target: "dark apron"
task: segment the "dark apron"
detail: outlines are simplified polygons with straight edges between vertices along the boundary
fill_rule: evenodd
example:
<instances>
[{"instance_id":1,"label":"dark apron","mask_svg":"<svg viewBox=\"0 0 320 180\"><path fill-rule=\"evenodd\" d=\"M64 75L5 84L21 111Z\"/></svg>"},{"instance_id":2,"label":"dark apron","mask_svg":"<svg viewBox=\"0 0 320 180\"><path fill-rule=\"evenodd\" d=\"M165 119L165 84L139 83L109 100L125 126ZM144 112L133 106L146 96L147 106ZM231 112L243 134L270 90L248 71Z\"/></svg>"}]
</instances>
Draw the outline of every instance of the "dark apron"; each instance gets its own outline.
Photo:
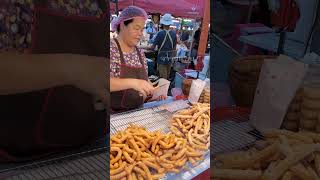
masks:
<instances>
[{"instance_id":1,"label":"dark apron","mask_svg":"<svg viewBox=\"0 0 320 180\"><path fill-rule=\"evenodd\" d=\"M71 148L75 148L95 141L104 137L109 130L106 119L107 115L105 109L96 110L92 95L72 86L62 86L40 91L3 96L0 96L0 112L1 116L0 137L0 162L11 161L20 161L31 160L53 152L59 152ZM36 54L55 53L69 53L96 56L103 57L107 57L107 47L108 37L107 30L108 26L105 14L101 18L93 17L65 16L61 14L48 11L45 1L39 1L35 7L34 22L32 32L32 38L33 42L31 51Z\"/></svg>"},{"instance_id":2,"label":"dark apron","mask_svg":"<svg viewBox=\"0 0 320 180\"><path fill-rule=\"evenodd\" d=\"M125 90L111 93L111 109L115 112L125 111L134 109L142 107L144 102L143 97L139 95L139 92L133 89L127 89L129 90ZM124 59L123 52L118 41L115 39L116 44L117 44L120 55L121 62L120 73L120 78L130 78L148 80L148 77L140 52L136 46L136 48L139 58L139 60L142 65L141 67L133 67L126 64Z\"/></svg>"}]
</instances>

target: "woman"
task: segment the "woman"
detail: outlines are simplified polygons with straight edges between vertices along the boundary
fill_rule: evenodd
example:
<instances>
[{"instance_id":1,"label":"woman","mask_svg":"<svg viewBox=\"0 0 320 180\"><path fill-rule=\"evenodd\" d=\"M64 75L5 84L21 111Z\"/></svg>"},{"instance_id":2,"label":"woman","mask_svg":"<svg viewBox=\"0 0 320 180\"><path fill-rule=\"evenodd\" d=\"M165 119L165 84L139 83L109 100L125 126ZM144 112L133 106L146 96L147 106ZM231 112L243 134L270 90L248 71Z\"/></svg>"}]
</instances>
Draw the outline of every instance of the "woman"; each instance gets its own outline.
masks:
<instances>
[{"instance_id":1,"label":"woman","mask_svg":"<svg viewBox=\"0 0 320 180\"><path fill-rule=\"evenodd\" d=\"M170 75L172 63L172 58L176 56L176 52L177 38L176 32L172 30L170 30L170 27L173 23L173 18L171 14L166 14L161 18L160 23L163 27L163 30L158 33L151 47L151 50L154 50L156 46L157 48L158 46L158 51L157 60L159 75L161 77L169 80L170 79Z\"/></svg>"},{"instance_id":2,"label":"woman","mask_svg":"<svg viewBox=\"0 0 320 180\"><path fill-rule=\"evenodd\" d=\"M117 32L118 36L110 41L110 72L111 80L110 78L111 96L111 109L115 111L124 111L141 107L144 102L148 101L148 97L152 95L154 88L148 80L147 67L147 61L143 51L139 50L136 45L137 45L143 35L143 31L145 26L145 23L148 17L146 12L141 8L134 6L129 6L121 12L121 15L112 22L112 30ZM160 97L158 100L164 99L164 97Z\"/></svg>"},{"instance_id":3,"label":"woman","mask_svg":"<svg viewBox=\"0 0 320 180\"><path fill-rule=\"evenodd\" d=\"M154 26L152 22L149 22L147 25L146 30L147 34L150 34L149 40L151 40L156 32Z\"/></svg>"}]
</instances>

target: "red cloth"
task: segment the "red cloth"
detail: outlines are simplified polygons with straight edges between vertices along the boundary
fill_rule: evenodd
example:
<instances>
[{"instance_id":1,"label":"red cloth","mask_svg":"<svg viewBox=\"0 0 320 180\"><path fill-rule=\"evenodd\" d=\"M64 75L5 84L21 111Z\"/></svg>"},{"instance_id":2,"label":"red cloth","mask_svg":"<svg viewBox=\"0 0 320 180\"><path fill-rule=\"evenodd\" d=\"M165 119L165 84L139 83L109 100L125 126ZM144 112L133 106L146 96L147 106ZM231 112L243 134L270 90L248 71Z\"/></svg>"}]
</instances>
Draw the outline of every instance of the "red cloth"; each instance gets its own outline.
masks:
<instances>
[{"instance_id":1,"label":"red cloth","mask_svg":"<svg viewBox=\"0 0 320 180\"><path fill-rule=\"evenodd\" d=\"M253 55L262 54L259 49L259 48L246 44L243 44L240 40L239 42L239 37L245 35L252 35L250 34L242 34L241 30L245 28L251 28L260 27L264 27L264 25L259 23L251 23L247 24L237 24L236 23L235 28L231 35L225 39L228 44L233 48L239 52L243 51L242 50L243 47L246 50L243 52L243 55ZM253 34L257 34L259 33L255 33Z\"/></svg>"},{"instance_id":2,"label":"red cloth","mask_svg":"<svg viewBox=\"0 0 320 180\"><path fill-rule=\"evenodd\" d=\"M197 57L197 61L196 70L198 71L202 71L202 70L204 66L203 62L204 58L203 56L199 56Z\"/></svg>"},{"instance_id":3,"label":"red cloth","mask_svg":"<svg viewBox=\"0 0 320 180\"><path fill-rule=\"evenodd\" d=\"M141 8L142 8L149 13L162 13L160 14L170 13L174 16L177 17L190 18L203 17L204 13L204 9L205 1L201 0L120 0L118 1L119 5L119 9L122 9L131 5L137 6ZM115 7L116 7L115 3L110 3L110 11L114 13L115 11Z\"/></svg>"},{"instance_id":4,"label":"red cloth","mask_svg":"<svg viewBox=\"0 0 320 180\"><path fill-rule=\"evenodd\" d=\"M280 8L275 12L271 14L271 24L274 26L281 28L286 28L285 30L291 32L289 31L294 31L295 28L298 20L299 20L300 16L300 11L298 6L295 0L280 0Z\"/></svg>"},{"instance_id":5,"label":"red cloth","mask_svg":"<svg viewBox=\"0 0 320 180\"><path fill-rule=\"evenodd\" d=\"M194 178L191 180L210 180L210 169L209 169L205 171Z\"/></svg>"}]
</instances>

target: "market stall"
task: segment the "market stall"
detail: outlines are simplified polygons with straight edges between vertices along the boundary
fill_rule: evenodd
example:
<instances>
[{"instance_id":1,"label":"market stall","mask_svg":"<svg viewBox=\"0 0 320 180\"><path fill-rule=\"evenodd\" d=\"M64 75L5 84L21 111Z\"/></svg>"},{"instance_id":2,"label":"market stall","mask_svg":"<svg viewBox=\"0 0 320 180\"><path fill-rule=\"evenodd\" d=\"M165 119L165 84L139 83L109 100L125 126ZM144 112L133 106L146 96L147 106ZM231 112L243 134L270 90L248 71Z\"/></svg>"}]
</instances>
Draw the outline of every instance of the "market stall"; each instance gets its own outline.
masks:
<instances>
[{"instance_id":1,"label":"market stall","mask_svg":"<svg viewBox=\"0 0 320 180\"><path fill-rule=\"evenodd\" d=\"M119 1L117 5L119 10L130 5L139 6L149 13L157 13L161 14L170 13L175 17L188 18L203 17L203 12L206 11L206 15L204 19L203 26L208 26L201 34L205 45L201 45L199 56L199 64L198 71L203 71L203 78L197 80L198 73L184 88L175 86L175 78L164 79L160 78L149 72L149 79L156 88L152 96L157 96L161 94L169 95L166 100L144 103L142 108L119 113L112 114L110 120L110 174L113 179L141 177L144 179L193 179L205 174L207 179L209 175L203 173L209 169L210 165L209 148L210 144L210 81L207 77L209 57L205 52L207 45L209 15L209 9L201 9L207 1L185 1L184 6L177 6L178 2L160 1L150 1L146 2L134 1ZM177 56L172 57L173 69L178 72L184 72L189 65L188 48L182 44L177 47ZM140 42L138 46L142 48L150 46L146 40ZM115 12L115 4L111 3L111 12ZM152 56L153 51L148 51L144 54ZM201 65L205 58L205 69ZM150 57L146 59L151 63L153 61ZM193 13L192 17L188 12Z\"/></svg>"}]
</instances>

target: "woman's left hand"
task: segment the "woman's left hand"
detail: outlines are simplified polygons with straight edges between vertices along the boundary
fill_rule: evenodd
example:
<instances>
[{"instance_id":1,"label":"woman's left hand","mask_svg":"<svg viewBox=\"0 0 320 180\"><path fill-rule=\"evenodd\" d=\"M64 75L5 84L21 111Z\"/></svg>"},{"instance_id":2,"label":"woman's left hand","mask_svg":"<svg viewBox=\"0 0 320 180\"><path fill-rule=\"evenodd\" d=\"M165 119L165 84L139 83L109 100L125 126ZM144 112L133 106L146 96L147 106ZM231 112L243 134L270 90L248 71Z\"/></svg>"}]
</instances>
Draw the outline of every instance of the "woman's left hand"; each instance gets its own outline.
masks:
<instances>
[{"instance_id":1,"label":"woman's left hand","mask_svg":"<svg viewBox=\"0 0 320 180\"><path fill-rule=\"evenodd\" d=\"M148 102L159 101L166 100L167 98L167 96L162 96L164 95L160 96L156 99L152 99L148 100Z\"/></svg>"},{"instance_id":2,"label":"woman's left hand","mask_svg":"<svg viewBox=\"0 0 320 180\"><path fill-rule=\"evenodd\" d=\"M168 99L167 98L167 96L161 95L161 97L160 95L158 99L155 100L160 101Z\"/></svg>"}]
</instances>

